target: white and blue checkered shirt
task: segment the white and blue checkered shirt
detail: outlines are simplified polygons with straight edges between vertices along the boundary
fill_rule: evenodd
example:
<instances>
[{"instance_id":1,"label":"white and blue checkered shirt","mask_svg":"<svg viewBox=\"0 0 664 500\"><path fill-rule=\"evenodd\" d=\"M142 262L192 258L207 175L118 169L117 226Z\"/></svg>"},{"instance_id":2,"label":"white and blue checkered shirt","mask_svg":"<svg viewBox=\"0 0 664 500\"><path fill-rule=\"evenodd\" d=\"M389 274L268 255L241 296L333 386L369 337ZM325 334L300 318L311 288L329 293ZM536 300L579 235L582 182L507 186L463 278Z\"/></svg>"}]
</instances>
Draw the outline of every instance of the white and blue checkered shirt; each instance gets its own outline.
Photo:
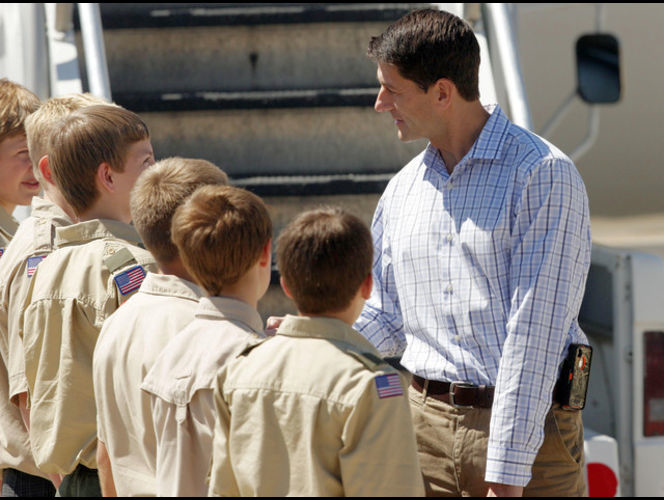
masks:
<instances>
[{"instance_id":1,"label":"white and blue checkered shirt","mask_svg":"<svg viewBox=\"0 0 664 500\"><path fill-rule=\"evenodd\" d=\"M373 292L355 326L385 356L402 355L402 364L413 373L432 380L457 381L496 386L492 414L485 481L525 486L531 477L531 468L544 437L544 426L560 364L570 343L588 343L577 321L590 261L591 242L587 194L581 178L571 160L548 142L510 123L497 105L472 148L449 175L439 151L431 144L392 178L377 206L372 226L375 249Z\"/></svg>"}]
</instances>

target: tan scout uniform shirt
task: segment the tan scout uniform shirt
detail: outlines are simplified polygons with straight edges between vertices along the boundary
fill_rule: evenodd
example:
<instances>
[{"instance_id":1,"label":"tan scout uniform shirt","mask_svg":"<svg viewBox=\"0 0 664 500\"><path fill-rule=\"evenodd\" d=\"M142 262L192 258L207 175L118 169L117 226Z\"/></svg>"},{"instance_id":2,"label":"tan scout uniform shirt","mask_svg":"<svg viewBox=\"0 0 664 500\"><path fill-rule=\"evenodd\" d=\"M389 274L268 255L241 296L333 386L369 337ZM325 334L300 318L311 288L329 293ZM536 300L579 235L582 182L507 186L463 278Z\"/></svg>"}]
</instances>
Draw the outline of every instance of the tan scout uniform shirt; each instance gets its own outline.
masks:
<instances>
[{"instance_id":1,"label":"tan scout uniform shirt","mask_svg":"<svg viewBox=\"0 0 664 500\"><path fill-rule=\"evenodd\" d=\"M193 283L175 276L148 273L139 290L135 295L105 321L95 347L93 359L93 375L96 406L98 439L105 444L109 455L117 496L156 496L155 473L156 442L149 395L140 390L140 384L164 346L193 319L202 290Z\"/></svg>"},{"instance_id":2,"label":"tan scout uniform shirt","mask_svg":"<svg viewBox=\"0 0 664 500\"><path fill-rule=\"evenodd\" d=\"M8 214L4 208L0 207L0 259L10 242L18 227L18 222L14 219L12 215Z\"/></svg>"},{"instance_id":3,"label":"tan scout uniform shirt","mask_svg":"<svg viewBox=\"0 0 664 500\"><path fill-rule=\"evenodd\" d=\"M407 383L402 375L382 360L374 347L347 324L337 319L286 316L274 337L247 351L220 373L217 385L223 387L223 400L218 389L214 394L218 418L215 428L210 486L210 495L252 496L422 496L424 492L407 394Z\"/></svg>"},{"instance_id":4,"label":"tan scout uniform shirt","mask_svg":"<svg viewBox=\"0 0 664 500\"><path fill-rule=\"evenodd\" d=\"M37 466L46 473L70 474L78 463L96 469L96 415L92 376L92 357L98 334L105 319L109 316L139 288L144 272L157 270L153 258L146 250L137 247L140 238L131 226L116 221L94 220L56 229L56 250L40 263L33 277L22 330L25 353L25 364L31 407L30 443Z\"/></svg>"},{"instance_id":5,"label":"tan scout uniform shirt","mask_svg":"<svg viewBox=\"0 0 664 500\"><path fill-rule=\"evenodd\" d=\"M157 492L159 496L207 496L207 479L212 451L212 435L214 420L212 389L218 370L247 345L263 337L263 323L257 311L247 304L235 299L219 297L201 298L195 320L166 346L145 379L142 388L152 395L153 411L157 436Z\"/></svg>"},{"instance_id":6,"label":"tan scout uniform shirt","mask_svg":"<svg viewBox=\"0 0 664 500\"><path fill-rule=\"evenodd\" d=\"M53 248L54 227L68 225L72 222L63 211L53 203L36 196L32 198L31 215L22 222L0 261L0 354L2 358L0 365L0 469L10 467L29 474L44 476L35 466L29 443L28 433L24 426L18 407L10 402L10 398L15 398L19 393L27 391L27 382L25 381L23 345L18 334L18 320L28 291L32 273L42 257L51 252Z\"/></svg>"},{"instance_id":7,"label":"tan scout uniform shirt","mask_svg":"<svg viewBox=\"0 0 664 500\"><path fill-rule=\"evenodd\" d=\"M4 468L14 468L20 465L22 461L20 455L22 454L20 450L24 448L26 443L23 436L20 435L21 431L21 427L16 426L14 420L16 414L12 413L10 407L6 405L5 401L8 397L6 387L8 386L5 353L7 350L6 338L0 339L0 348L3 352L2 366L0 368L0 398L3 398L0 402L0 474ZM18 226L18 222L0 206L0 262L2 262L2 258Z\"/></svg>"}]
</instances>

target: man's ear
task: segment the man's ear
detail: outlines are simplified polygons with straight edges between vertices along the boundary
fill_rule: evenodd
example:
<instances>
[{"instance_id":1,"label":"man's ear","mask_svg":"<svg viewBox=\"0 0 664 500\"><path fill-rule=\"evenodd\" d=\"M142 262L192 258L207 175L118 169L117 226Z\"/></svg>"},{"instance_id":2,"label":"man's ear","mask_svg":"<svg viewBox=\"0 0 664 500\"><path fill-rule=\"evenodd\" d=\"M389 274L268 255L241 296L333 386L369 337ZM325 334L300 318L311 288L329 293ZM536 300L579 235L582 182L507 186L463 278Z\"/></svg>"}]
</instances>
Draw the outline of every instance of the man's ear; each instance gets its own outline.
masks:
<instances>
[{"instance_id":1,"label":"man's ear","mask_svg":"<svg viewBox=\"0 0 664 500\"><path fill-rule=\"evenodd\" d=\"M442 78L433 83L433 90L436 94L434 96L437 104L445 109L451 104L452 100L453 94L456 90L456 87L452 81L446 78Z\"/></svg>"},{"instance_id":2,"label":"man's ear","mask_svg":"<svg viewBox=\"0 0 664 500\"><path fill-rule=\"evenodd\" d=\"M53 185L55 185L55 182L52 176L48 155L44 155L38 162L37 167L43 178L48 182Z\"/></svg>"},{"instance_id":3,"label":"man's ear","mask_svg":"<svg viewBox=\"0 0 664 500\"><path fill-rule=\"evenodd\" d=\"M99 188L111 193L115 190L114 177L114 172L111 166L107 162L102 162L98 167L96 176L96 180Z\"/></svg>"},{"instance_id":4,"label":"man's ear","mask_svg":"<svg viewBox=\"0 0 664 500\"><path fill-rule=\"evenodd\" d=\"M293 299L292 295L287 287L283 278L284 277L280 277L280 283L281 287L288 298Z\"/></svg>"}]
</instances>

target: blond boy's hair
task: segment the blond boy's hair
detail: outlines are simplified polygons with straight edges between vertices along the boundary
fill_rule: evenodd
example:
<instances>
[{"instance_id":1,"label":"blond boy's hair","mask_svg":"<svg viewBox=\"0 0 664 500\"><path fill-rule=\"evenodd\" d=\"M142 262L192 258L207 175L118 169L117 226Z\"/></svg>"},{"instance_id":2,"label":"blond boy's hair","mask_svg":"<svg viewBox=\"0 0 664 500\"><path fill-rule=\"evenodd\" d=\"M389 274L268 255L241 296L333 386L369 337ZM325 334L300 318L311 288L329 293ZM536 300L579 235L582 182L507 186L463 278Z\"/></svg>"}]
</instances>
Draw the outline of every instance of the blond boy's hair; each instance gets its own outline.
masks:
<instances>
[{"instance_id":1,"label":"blond boy's hair","mask_svg":"<svg viewBox=\"0 0 664 500\"><path fill-rule=\"evenodd\" d=\"M150 138L147 126L138 115L119 106L111 105L95 105L82 108L71 113L56 125L49 139L48 148L51 168L56 185L76 214L79 215L91 207L99 196L95 180L100 163L107 163L115 172L122 172L129 148L135 143Z\"/></svg>"},{"instance_id":2,"label":"blond boy's hair","mask_svg":"<svg viewBox=\"0 0 664 500\"><path fill-rule=\"evenodd\" d=\"M0 141L19 133L25 133L24 124L27 117L38 109L41 103L40 99L32 92L20 84L11 81L3 77L0 81Z\"/></svg>"},{"instance_id":3,"label":"blond boy's hair","mask_svg":"<svg viewBox=\"0 0 664 500\"><path fill-rule=\"evenodd\" d=\"M33 165L33 172L37 180L42 184L44 180L38 166L39 160L48 153L49 139L58 123L72 112L87 106L107 104L114 105L101 98L88 93L76 93L63 96L53 97L43 102L39 109L27 117L25 121L25 128L30 158Z\"/></svg>"},{"instance_id":4,"label":"blond boy's hair","mask_svg":"<svg viewBox=\"0 0 664 500\"><path fill-rule=\"evenodd\" d=\"M220 168L206 160L173 157L159 161L141 174L132 190L130 204L132 220L146 247L153 255L158 262L165 263L173 261L178 255L178 250L171 238L171 224L174 212L197 188L206 185L228 185L228 177Z\"/></svg>"},{"instance_id":5,"label":"blond boy's hair","mask_svg":"<svg viewBox=\"0 0 664 500\"><path fill-rule=\"evenodd\" d=\"M373 251L372 237L367 225L357 217L339 208L327 207L304 212L298 216L282 230L277 241L277 264L282 278L292 297L299 312L306 314L336 313L342 311L348 307L363 283L371 272Z\"/></svg>"},{"instance_id":6,"label":"blond boy's hair","mask_svg":"<svg viewBox=\"0 0 664 500\"><path fill-rule=\"evenodd\" d=\"M244 189L230 186L205 186L200 188L181 206L177 210L173 218L171 233L186 269L203 289L211 296L220 295L224 287L237 283L258 260L263 250L272 237L272 223L264 202L257 196Z\"/></svg>"}]
</instances>

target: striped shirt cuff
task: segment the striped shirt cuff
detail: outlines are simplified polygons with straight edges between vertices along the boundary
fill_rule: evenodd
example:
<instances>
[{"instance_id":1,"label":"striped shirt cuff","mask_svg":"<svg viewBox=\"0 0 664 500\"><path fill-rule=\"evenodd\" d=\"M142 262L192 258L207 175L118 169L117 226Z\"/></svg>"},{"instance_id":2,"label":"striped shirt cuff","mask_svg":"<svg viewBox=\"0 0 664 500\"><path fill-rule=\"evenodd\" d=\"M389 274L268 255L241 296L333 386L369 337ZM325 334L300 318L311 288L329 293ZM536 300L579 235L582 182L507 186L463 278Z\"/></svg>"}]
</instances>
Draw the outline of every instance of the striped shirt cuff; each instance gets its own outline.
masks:
<instances>
[{"instance_id":1,"label":"striped shirt cuff","mask_svg":"<svg viewBox=\"0 0 664 500\"><path fill-rule=\"evenodd\" d=\"M518 450L502 448L496 449L489 447L487 454L487 460L485 478L486 482L512 485L525 487L531 479L532 473L532 466L536 457L536 453Z\"/></svg>"}]
</instances>

